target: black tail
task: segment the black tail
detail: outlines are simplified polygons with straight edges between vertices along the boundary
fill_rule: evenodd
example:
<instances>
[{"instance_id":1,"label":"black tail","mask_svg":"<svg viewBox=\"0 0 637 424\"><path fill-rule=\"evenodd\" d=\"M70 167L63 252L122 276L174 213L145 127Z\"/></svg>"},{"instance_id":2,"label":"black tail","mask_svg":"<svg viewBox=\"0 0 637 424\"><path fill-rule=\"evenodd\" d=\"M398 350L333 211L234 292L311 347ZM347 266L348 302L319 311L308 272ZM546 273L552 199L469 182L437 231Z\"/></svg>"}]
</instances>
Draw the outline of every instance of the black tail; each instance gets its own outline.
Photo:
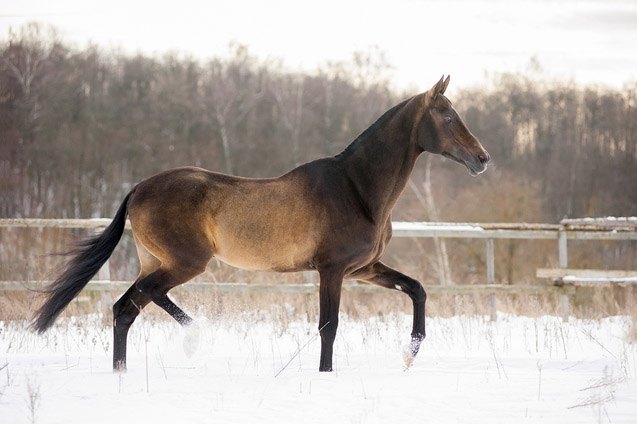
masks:
<instances>
[{"instance_id":1,"label":"black tail","mask_svg":"<svg viewBox=\"0 0 637 424\"><path fill-rule=\"evenodd\" d=\"M76 249L68 253L76 255L66 265L62 274L44 290L48 297L34 316L31 327L40 333L47 330L62 311L78 294L99 270L112 254L122 235L124 230L127 212L127 203L132 191L124 199L111 223L101 234L80 242Z\"/></svg>"}]
</instances>

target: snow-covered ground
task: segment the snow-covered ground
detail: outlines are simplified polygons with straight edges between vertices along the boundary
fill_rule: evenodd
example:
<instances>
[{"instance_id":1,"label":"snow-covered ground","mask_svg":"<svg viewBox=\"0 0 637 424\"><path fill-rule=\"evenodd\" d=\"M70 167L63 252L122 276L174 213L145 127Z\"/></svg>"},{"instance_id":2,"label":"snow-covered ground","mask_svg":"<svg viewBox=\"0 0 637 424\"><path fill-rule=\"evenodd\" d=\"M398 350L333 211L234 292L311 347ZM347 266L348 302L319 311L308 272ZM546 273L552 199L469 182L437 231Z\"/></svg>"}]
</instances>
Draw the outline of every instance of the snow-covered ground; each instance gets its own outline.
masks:
<instances>
[{"instance_id":1,"label":"snow-covered ground","mask_svg":"<svg viewBox=\"0 0 637 424\"><path fill-rule=\"evenodd\" d=\"M174 323L142 317L132 328L129 343L129 372L115 375L111 370L111 329L95 316L64 321L42 337L25 330L25 323L0 323L0 423L244 423L560 423L637 423L637 346L627 338L633 324L629 317L614 317L601 320L574 320L564 324L558 317L532 318L500 314L495 324L478 315L427 319L428 336L414 365L405 372L400 348L408 339L411 317L402 315L362 320L342 318L335 349L335 373L317 373L320 346L315 324L300 320L283 323L253 316L240 320L198 318L196 330L183 330ZM307 343L298 356L293 354Z\"/></svg>"}]
</instances>

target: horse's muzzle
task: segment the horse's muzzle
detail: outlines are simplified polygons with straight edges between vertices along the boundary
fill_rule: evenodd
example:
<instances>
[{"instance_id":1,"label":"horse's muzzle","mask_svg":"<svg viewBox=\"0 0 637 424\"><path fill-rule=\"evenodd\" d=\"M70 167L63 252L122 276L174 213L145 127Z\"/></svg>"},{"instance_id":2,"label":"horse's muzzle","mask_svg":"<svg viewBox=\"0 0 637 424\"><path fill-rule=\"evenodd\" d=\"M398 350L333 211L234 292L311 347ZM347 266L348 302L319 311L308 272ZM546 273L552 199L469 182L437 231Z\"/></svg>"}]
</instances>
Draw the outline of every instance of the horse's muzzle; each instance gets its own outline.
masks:
<instances>
[{"instance_id":1,"label":"horse's muzzle","mask_svg":"<svg viewBox=\"0 0 637 424\"><path fill-rule=\"evenodd\" d=\"M487 169L487 165L491 158L489 154L485 149L477 154L468 161L465 161L465 165L473 176L475 176L483 172Z\"/></svg>"}]
</instances>

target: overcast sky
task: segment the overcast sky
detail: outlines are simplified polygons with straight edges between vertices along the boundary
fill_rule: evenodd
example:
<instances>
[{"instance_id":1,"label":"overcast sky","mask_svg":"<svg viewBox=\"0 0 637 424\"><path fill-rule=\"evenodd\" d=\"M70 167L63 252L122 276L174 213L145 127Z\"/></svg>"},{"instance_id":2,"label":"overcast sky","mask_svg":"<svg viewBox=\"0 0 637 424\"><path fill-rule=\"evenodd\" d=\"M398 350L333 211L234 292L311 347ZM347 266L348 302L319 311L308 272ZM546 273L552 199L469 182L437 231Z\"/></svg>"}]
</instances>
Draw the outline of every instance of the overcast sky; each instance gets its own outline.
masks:
<instances>
[{"instance_id":1,"label":"overcast sky","mask_svg":"<svg viewBox=\"0 0 637 424\"><path fill-rule=\"evenodd\" d=\"M4 39L10 27L17 28L30 20L50 23L59 29L63 39L82 48L89 41L130 52L157 54L174 51L203 58L227 55L229 42L246 44L254 54L262 58L280 58L290 68L312 70L329 60L335 61L349 58L352 52L380 48L394 68L390 76L396 87L426 89L443 73L450 73L456 85L468 85L485 81L485 72L526 71L532 57L536 59L549 77L571 79L584 83L594 83L618 87L637 78L637 1L616 0L594 1L446 0L396 0L383 2L372 0L328 0L307 2L298 0L232 0L224 1L184 0L165 2L145 0L115 0L95 2L83 0L0 0L0 34Z\"/></svg>"}]
</instances>

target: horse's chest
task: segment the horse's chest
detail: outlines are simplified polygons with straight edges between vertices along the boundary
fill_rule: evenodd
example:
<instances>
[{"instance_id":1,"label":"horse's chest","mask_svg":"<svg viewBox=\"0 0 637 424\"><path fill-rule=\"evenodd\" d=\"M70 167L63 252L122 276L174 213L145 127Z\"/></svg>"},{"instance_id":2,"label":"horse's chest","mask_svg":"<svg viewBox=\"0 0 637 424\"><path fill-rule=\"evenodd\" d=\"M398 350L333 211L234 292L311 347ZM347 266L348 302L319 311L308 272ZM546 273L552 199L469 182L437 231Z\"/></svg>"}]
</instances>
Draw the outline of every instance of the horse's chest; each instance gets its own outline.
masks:
<instances>
[{"instance_id":1,"label":"horse's chest","mask_svg":"<svg viewBox=\"0 0 637 424\"><path fill-rule=\"evenodd\" d=\"M370 262L376 262L381 258L384 253L391 238L392 233L391 228L391 223L389 226L385 226L378 232L370 249L370 254L371 258Z\"/></svg>"},{"instance_id":2,"label":"horse's chest","mask_svg":"<svg viewBox=\"0 0 637 424\"><path fill-rule=\"evenodd\" d=\"M371 263L377 262L383 255L391 237L391 227L384 226L379 228L370 225L353 231L347 231L335 232L333 237L329 238L325 245L331 261L345 264L350 271L363 267Z\"/></svg>"}]
</instances>

